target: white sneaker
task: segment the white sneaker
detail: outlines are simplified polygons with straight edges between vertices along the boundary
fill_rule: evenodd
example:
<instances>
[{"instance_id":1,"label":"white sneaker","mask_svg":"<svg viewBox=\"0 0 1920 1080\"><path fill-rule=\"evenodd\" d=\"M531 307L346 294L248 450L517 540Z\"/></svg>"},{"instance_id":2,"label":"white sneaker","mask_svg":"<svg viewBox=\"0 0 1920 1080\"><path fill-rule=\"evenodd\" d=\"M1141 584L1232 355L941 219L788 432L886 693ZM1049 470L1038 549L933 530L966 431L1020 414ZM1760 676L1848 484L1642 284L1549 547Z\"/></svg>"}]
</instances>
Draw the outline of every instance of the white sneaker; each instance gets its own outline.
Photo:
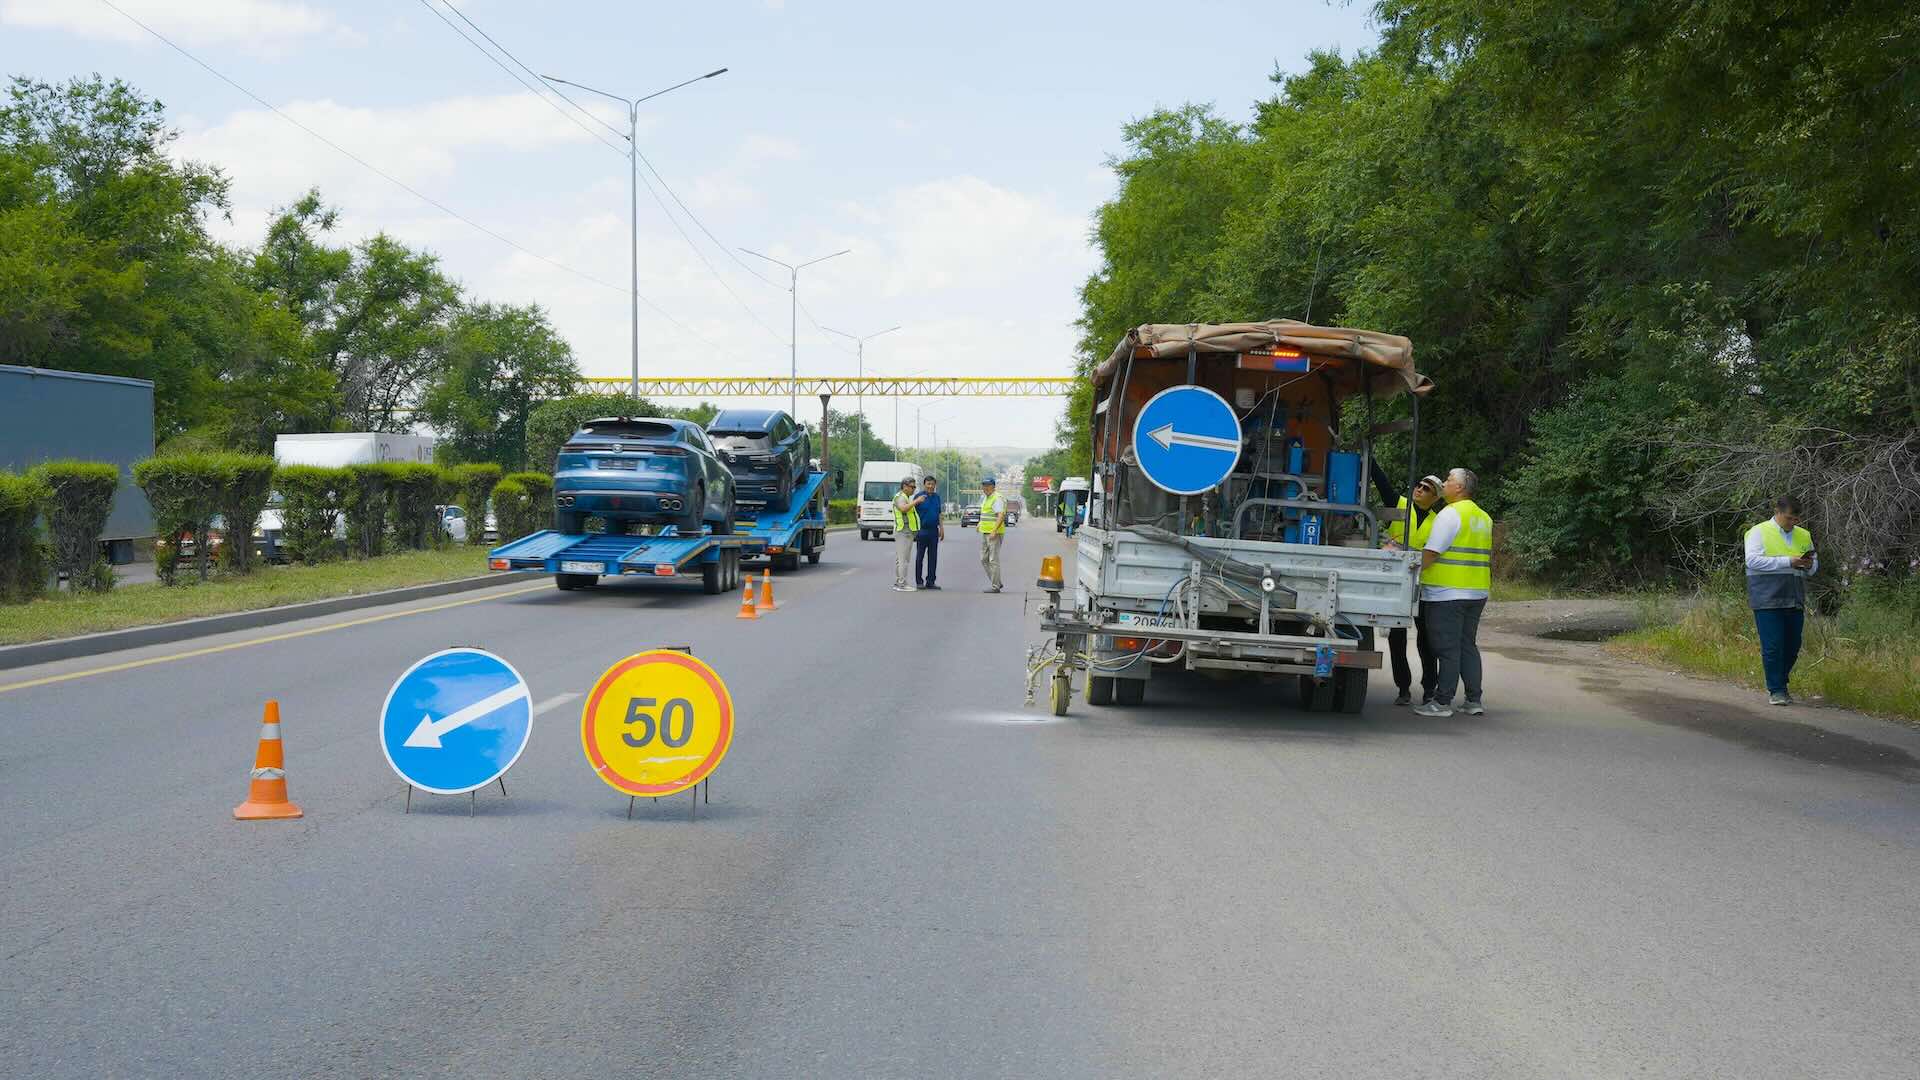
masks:
<instances>
[{"instance_id":1,"label":"white sneaker","mask_svg":"<svg viewBox=\"0 0 1920 1080\"><path fill-rule=\"evenodd\" d=\"M912 592L916 591L913 587L901 584L897 584L892 587L895 592Z\"/></svg>"},{"instance_id":2,"label":"white sneaker","mask_svg":"<svg viewBox=\"0 0 1920 1080\"><path fill-rule=\"evenodd\" d=\"M1472 716L1480 716L1485 714L1484 706L1480 702L1470 701L1466 701L1461 707L1459 711Z\"/></svg>"},{"instance_id":3,"label":"white sneaker","mask_svg":"<svg viewBox=\"0 0 1920 1080\"><path fill-rule=\"evenodd\" d=\"M1451 717L1455 711L1449 706L1436 702L1425 702L1412 710L1415 715L1433 718L1442 718Z\"/></svg>"}]
</instances>

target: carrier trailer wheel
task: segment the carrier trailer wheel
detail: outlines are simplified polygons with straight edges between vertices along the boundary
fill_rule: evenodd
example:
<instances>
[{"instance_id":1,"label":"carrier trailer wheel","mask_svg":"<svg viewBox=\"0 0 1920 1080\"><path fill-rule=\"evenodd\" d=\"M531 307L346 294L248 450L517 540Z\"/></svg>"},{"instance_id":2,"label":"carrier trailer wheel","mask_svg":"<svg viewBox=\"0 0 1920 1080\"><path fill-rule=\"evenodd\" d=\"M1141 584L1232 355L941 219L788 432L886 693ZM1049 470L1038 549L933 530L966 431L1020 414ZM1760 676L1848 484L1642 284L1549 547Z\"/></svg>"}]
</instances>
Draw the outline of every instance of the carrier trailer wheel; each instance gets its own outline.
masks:
<instances>
[{"instance_id":1,"label":"carrier trailer wheel","mask_svg":"<svg viewBox=\"0 0 1920 1080\"><path fill-rule=\"evenodd\" d=\"M1064 671L1052 677L1049 696L1052 715L1063 716L1067 714L1071 699L1071 684L1070 679Z\"/></svg>"}]
</instances>

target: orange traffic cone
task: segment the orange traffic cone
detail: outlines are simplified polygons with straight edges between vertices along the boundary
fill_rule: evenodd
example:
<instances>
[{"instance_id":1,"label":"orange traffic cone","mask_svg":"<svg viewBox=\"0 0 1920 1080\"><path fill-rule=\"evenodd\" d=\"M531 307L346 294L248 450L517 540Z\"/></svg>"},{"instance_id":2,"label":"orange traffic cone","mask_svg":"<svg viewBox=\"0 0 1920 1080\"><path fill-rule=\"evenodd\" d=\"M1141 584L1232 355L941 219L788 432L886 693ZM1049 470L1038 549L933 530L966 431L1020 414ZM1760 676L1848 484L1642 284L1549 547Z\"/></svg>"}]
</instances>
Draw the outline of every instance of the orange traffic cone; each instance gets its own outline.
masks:
<instances>
[{"instance_id":1,"label":"orange traffic cone","mask_svg":"<svg viewBox=\"0 0 1920 1080\"><path fill-rule=\"evenodd\" d=\"M777 606L773 596L770 568L764 568L759 598L755 608L759 611L768 611L775 610Z\"/></svg>"},{"instance_id":2,"label":"orange traffic cone","mask_svg":"<svg viewBox=\"0 0 1920 1080\"><path fill-rule=\"evenodd\" d=\"M743 598L742 607L737 615L737 619L758 619L759 615L755 608L753 586L750 578L743 588Z\"/></svg>"},{"instance_id":3,"label":"orange traffic cone","mask_svg":"<svg viewBox=\"0 0 1920 1080\"><path fill-rule=\"evenodd\" d=\"M247 800L232 810L235 819L246 820L303 817L303 811L288 799L283 752L279 729L279 708L276 700L268 700L265 705L261 732Z\"/></svg>"}]
</instances>

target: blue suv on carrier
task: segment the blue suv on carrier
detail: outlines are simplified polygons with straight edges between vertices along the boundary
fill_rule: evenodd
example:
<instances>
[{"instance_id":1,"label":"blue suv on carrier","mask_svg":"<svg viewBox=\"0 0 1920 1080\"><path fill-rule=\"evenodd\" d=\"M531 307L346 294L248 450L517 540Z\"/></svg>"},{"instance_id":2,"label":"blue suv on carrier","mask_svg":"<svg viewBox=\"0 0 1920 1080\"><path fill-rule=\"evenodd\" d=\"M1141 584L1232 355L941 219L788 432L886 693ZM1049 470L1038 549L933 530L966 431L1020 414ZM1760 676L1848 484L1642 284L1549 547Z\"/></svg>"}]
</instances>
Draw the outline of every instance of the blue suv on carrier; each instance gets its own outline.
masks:
<instances>
[{"instance_id":1,"label":"blue suv on carrier","mask_svg":"<svg viewBox=\"0 0 1920 1080\"><path fill-rule=\"evenodd\" d=\"M654 418L604 418L587 421L560 449L554 471L555 530L569 534L582 533L588 516L603 519L609 533L624 534L632 524L675 525L681 535L697 535L705 524L712 524L714 533L730 533L735 516L735 481L698 425L685 420Z\"/></svg>"}]
</instances>

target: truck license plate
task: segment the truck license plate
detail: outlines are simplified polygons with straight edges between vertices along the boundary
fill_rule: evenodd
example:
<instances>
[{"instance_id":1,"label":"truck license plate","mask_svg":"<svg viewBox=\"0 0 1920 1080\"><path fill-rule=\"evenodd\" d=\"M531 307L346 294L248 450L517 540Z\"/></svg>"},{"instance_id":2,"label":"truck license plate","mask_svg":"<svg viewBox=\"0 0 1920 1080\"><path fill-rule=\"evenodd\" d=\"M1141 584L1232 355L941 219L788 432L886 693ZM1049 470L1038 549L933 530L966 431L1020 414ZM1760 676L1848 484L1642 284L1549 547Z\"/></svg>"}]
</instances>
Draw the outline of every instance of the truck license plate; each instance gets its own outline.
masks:
<instances>
[{"instance_id":1,"label":"truck license plate","mask_svg":"<svg viewBox=\"0 0 1920 1080\"><path fill-rule=\"evenodd\" d=\"M569 560L563 560L560 564L560 571L564 573L601 575L605 568L603 563L597 562Z\"/></svg>"},{"instance_id":2,"label":"truck license plate","mask_svg":"<svg viewBox=\"0 0 1920 1080\"><path fill-rule=\"evenodd\" d=\"M1179 627L1183 625L1177 616L1163 615L1152 615L1128 612L1122 612L1118 614L1118 624L1133 627L1151 627L1156 628Z\"/></svg>"}]
</instances>

